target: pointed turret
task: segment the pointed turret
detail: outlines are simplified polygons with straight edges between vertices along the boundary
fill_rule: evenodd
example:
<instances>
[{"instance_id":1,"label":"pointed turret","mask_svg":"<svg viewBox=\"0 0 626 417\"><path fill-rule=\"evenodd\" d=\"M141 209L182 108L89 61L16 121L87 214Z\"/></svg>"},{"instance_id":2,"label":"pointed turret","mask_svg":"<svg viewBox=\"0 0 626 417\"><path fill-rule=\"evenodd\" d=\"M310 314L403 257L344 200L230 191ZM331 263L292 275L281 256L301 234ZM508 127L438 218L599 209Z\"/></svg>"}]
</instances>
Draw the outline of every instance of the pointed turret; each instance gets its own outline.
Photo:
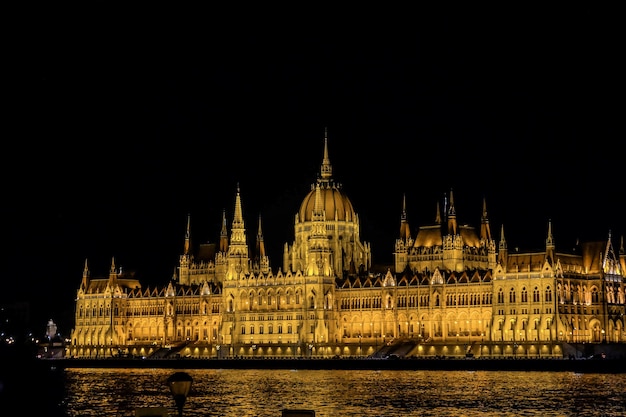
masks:
<instances>
[{"instance_id":1,"label":"pointed turret","mask_svg":"<svg viewBox=\"0 0 626 417\"><path fill-rule=\"evenodd\" d=\"M447 212L448 234L454 236L458 234L457 220L454 202L454 197L452 189L450 195L449 207Z\"/></svg>"},{"instance_id":2,"label":"pointed turret","mask_svg":"<svg viewBox=\"0 0 626 417\"><path fill-rule=\"evenodd\" d=\"M83 272L83 275L81 283L80 288L82 291L86 291L89 286L89 278L90 274L88 266L88 262L86 258L85 260Z\"/></svg>"},{"instance_id":3,"label":"pointed turret","mask_svg":"<svg viewBox=\"0 0 626 417\"><path fill-rule=\"evenodd\" d=\"M256 240L255 256L254 263L255 272L269 273L269 258L266 254L264 239L262 230L262 226L261 215L259 215L258 222L258 228Z\"/></svg>"},{"instance_id":4,"label":"pointed turret","mask_svg":"<svg viewBox=\"0 0 626 417\"><path fill-rule=\"evenodd\" d=\"M323 159L321 167L321 179L325 182L329 182L332 177L332 166L330 162L328 150L328 139L327 128L325 129L324 146Z\"/></svg>"},{"instance_id":5,"label":"pointed turret","mask_svg":"<svg viewBox=\"0 0 626 417\"><path fill-rule=\"evenodd\" d=\"M442 221L441 212L439 202L438 200L436 203L436 207L435 224L437 225L441 225Z\"/></svg>"},{"instance_id":6,"label":"pointed turret","mask_svg":"<svg viewBox=\"0 0 626 417\"><path fill-rule=\"evenodd\" d=\"M480 237L481 241L490 241L492 240L489 222L486 205L486 200L487 199L483 198L483 206L481 220L481 228Z\"/></svg>"},{"instance_id":7,"label":"pointed turret","mask_svg":"<svg viewBox=\"0 0 626 417\"><path fill-rule=\"evenodd\" d=\"M400 239L406 242L411 241L411 236L409 224L407 219L406 200L406 196L407 195L403 194L402 211L401 216L400 235Z\"/></svg>"},{"instance_id":8,"label":"pointed turret","mask_svg":"<svg viewBox=\"0 0 626 417\"><path fill-rule=\"evenodd\" d=\"M507 245L505 237L504 228L502 224L501 229L499 245L498 262L502 267L506 269L507 263L508 252Z\"/></svg>"},{"instance_id":9,"label":"pointed turret","mask_svg":"<svg viewBox=\"0 0 626 417\"><path fill-rule=\"evenodd\" d=\"M555 247L554 240L552 232L552 225L551 220L549 220L548 225L548 229L546 243L546 261L550 262L550 264L554 265L554 257Z\"/></svg>"},{"instance_id":10,"label":"pointed turret","mask_svg":"<svg viewBox=\"0 0 626 417\"><path fill-rule=\"evenodd\" d=\"M231 279L237 276L237 280L240 273L248 274L249 256L249 251L247 243L245 224L244 223L240 189L238 184L236 193L234 214L232 224L230 242L228 249L229 274Z\"/></svg>"},{"instance_id":11,"label":"pointed turret","mask_svg":"<svg viewBox=\"0 0 626 417\"><path fill-rule=\"evenodd\" d=\"M219 250L219 252L223 253L227 253L228 251L228 233L227 226L226 213L224 208L222 215L222 225L220 233Z\"/></svg>"},{"instance_id":12,"label":"pointed turret","mask_svg":"<svg viewBox=\"0 0 626 417\"><path fill-rule=\"evenodd\" d=\"M190 255L191 244L190 239L190 214L188 214L187 219L187 224L186 228L185 237L184 248L183 253L186 257Z\"/></svg>"},{"instance_id":13,"label":"pointed turret","mask_svg":"<svg viewBox=\"0 0 626 417\"><path fill-rule=\"evenodd\" d=\"M266 256L265 252L264 237L263 239L261 215L259 213L258 222L258 226L256 244L256 254L257 258L261 258Z\"/></svg>"},{"instance_id":14,"label":"pointed turret","mask_svg":"<svg viewBox=\"0 0 626 417\"><path fill-rule=\"evenodd\" d=\"M116 270L116 267L114 257L112 257L112 259L109 276L109 284L111 288L115 285L117 281L118 273ZM119 274L123 273L122 272L122 269L120 266Z\"/></svg>"}]
</instances>

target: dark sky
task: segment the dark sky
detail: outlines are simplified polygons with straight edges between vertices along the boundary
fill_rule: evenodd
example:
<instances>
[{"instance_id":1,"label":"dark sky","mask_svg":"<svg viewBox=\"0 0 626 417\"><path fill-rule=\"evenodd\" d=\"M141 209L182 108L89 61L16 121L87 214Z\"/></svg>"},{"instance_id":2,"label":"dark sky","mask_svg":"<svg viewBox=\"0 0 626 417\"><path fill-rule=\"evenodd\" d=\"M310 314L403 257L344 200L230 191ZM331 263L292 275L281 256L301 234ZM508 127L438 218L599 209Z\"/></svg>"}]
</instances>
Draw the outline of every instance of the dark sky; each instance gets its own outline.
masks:
<instances>
[{"instance_id":1,"label":"dark sky","mask_svg":"<svg viewBox=\"0 0 626 417\"><path fill-rule=\"evenodd\" d=\"M324 132L327 128L334 178L342 183L361 220L361 239L371 243L375 262L391 262L405 194L411 228L434 221L436 203L453 188L459 222L478 225L484 196L495 236L499 238L502 224L510 247L543 249L548 219L552 219L557 248L565 250L577 240L604 240L612 229L616 247L626 230L624 211L624 101L623 26L614 13L543 14L459 15L418 16L412 23L354 25L246 23L214 16L185 25L109 12L87 13L83 19L32 20L10 41L5 62L5 98L8 103L3 170L5 198L2 210L5 245L2 302L26 300L40 303L42 333L48 317L64 323L71 313L84 262L88 258L94 277L107 275L112 256L126 270L134 270L145 286L164 285L172 275L182 250L187 214L191 214L192 237L196 243L218 240L223 209L231 219L236 188L239 183L250 244L254 242L259 214L273 269L280 267L283 244L293 240L293 220L300 203L317 177L322 157Z\"/></svg>"}]
</instances>

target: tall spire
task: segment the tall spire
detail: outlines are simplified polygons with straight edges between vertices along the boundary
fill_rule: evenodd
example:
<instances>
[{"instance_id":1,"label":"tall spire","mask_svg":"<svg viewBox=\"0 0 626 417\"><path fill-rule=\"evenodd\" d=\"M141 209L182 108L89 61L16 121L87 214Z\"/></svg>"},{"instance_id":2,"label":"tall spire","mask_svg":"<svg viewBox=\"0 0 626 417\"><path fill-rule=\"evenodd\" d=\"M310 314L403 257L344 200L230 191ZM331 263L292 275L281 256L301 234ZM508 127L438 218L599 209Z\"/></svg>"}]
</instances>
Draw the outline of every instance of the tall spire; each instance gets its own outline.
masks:
<instances>
[{"instance_id":1,"label":"tall spire","mask_svg":"<svg viewBox=\"0 0 626 417\"><path fill-rule=\"evenodd\" d=\"M115 262L114 257L112 257L112 259L109 276L109 285L113 286L116 283L118 274L117 274ZM122 269L120 266L120 270L119 273L121 274L122 273Z\"/></svg>"},{"instance_id":2,"label":"tall spire","mask_svg":"<svg viewBox=\"0 0 626 417\"><path fill-rule=\"evenodd\" d=\"M190 214L188 214L187 219L187 224L186 229L184 246L184 250L183 254L187 256L190 254L190 245L191 247L190 238Z\"/></svg>"},{"instance_id":3,"label":"tall spire","mask_svg":"<svg viewBox=\"0 0 626 417\"><path fill-rule=\"evenodd\" d=\"M234 215L232 224L231 237L231 246L235 244L245 244L245 227L243 217L239 184L237 184L237 190L236 195Z\"/></svg>"},{"instance_id":4,"label":"tall spire","mask_svg":"<svg viewBox=\"0 0 626 417\"><path fill-rule=\"evenodd\" d=\"M436 203L436 211L435 220L435 224L439 225L442 223L441 212L439 202L438 200Z\"/></svg>"},{"instance_id":5,"label":"tall spire","mask_svg":"<svg viewBox=\"0 0 626 417\"><path fill-rule=\"evenodd\" d=\"M455 212L454 199L453 191L451 188L450 192L450 196L449 207L447 212L448 220L448 235L457 235L458 232L457 227L456 210Z\"/></svg>"},{"instance_id":6,"label":"tall spire","mask_svg":"<svg viewBox=\"0 0 626 417\"><path fill-rule=\"evenodd\" d=\"M89 279L90 271L89 273L88 262L86 258L85 260L83 272L83 275L80 289L84 291L88 288L89 284Z\"/></svg>"},{"instance_id":7,"label":"tall spire","mask_svg":"<svg viewBox=\"0 0 626 417\"><path fill-rule=\"evenodd\" d=\"M487 199L483 198L483 207L481 221L481 232L480 239L483 240L491 241L492 239L490 229L489 220L487 215L486 200Z\"/></svg>"},{"instance_id":8,"label":"tall spire","mask_svg":"<svg viewBox=\"0 0 626 417\"><path fill-rule=\"evenodd\" d=\"M498 262L504 267L508 266L507 265L507 259L508 253L506 239L505 241L504 225L502 225L501 228L499 246L498 258Z\"/></svg>"},{"instance_id":9,"label":"tall spire","mask_svg":"<svg viewBox=\"0 0 626 417\"><path fill-rule=\"evenodd\" d=\"M406 200L406 196L407 195L403 194L403 198L401 218L400 233L400 239L407 241L412 238L411 237L411 236L409 224L407 219Z\"/></svg>"},{"instance_id":10,"label":"tall spire","mask_svg":"<svg viewBox=\"0 0 626 417\"><path fill-rule=\"evenodd\" d=\"M326 182L330 180L332 176L332 168L329 157L328 148L328 139L327 128L325 128L324 146L324 150L323 159L321 167L321 179Z\"/></svg>"},{"instance_id":11,"label":"tall spire","mask_svg":"<svg viewBox=\"0 0 626 417\"><path fill-rule=\"evenodd\" d=\"M548 224L548 229L546 241L546 256L550 262L554 262L554 251L555 247L553 235L552 230L552 226L551 219L549 219Z\"/></svg>"},{"instance_id":12,"label":"tall spire","mask_svg":"<svg viewBox=\"0 0 626 417\"><path fill-rule=\"evenodd\" d=\"M225 209L223 209L222 216L222 225L220 233L220 238L219 251L225 254L228 250L228 236L227 225L226 214Z\"/></svg>"},{"instance_id":13,"label":"tall spire","mask_svg":"<svg viewBox=\"0 0 626 417\"><path fill-rule=\"evenodd\" d=\"M261 258L266 256L265 251L264 239L263 236L261 223L261 216L259 213L258 222L258 228L257 235L256 250L257 248L256 254Z\"/></svg>"}]
</instances>

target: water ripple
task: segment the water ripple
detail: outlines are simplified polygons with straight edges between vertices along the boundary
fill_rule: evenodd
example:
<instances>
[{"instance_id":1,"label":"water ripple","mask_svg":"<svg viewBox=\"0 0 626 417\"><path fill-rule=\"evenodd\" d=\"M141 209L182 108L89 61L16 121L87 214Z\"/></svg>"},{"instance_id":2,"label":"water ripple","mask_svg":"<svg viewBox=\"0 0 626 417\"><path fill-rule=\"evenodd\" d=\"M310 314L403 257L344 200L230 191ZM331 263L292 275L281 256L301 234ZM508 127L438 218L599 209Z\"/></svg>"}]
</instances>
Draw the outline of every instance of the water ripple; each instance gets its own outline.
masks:
<instances>
[{"instance_id":1,"label":"water ripple","mask_svg":"<svg viewBox=\"0 0 626 417\"><path fill-rule=\"evenodd\" d=\"M272 370L208 369L185 371L193 377L192 388L185 407L185 416L277 417L283 409L313 409L318 417L379 416L391 417L417 415L424 417L459 416L477 417L526 416L559 417L577 416L608 417L626 415L626 376L622 374L577 374L566 372L428 371ZM67 416L134 416L134 409L140 407L167 407L171 415L175 415L174 403L166 385L166 379L175 371L164 369L67 369L64 376L65 397L59 401L64 404Z\"/></svg>"}]
</instances>

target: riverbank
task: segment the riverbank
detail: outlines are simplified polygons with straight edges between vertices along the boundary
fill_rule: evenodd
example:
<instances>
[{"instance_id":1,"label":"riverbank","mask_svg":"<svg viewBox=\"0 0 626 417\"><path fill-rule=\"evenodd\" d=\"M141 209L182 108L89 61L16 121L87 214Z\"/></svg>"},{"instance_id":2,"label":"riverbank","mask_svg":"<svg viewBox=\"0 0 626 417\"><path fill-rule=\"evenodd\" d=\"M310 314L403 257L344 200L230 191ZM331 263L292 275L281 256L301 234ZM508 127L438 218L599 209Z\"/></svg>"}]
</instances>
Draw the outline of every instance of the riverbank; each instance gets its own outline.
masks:
<instances>
[{"instance_id":1,"label":"riverbank","mask_svg":"<svg viewBox=\"0 0 626 417\"><path fill-rule=\"evenodd\" d=\"M465 358L386 359L356 358L318 359L291 358L287 359L195 359L191 358L181 359L140 359L128 358L82 359L62 358L64 359L39 359L42 364L56 369L77 368L151 368L174 369L272 369L347 370L456 370L477 371L481 370L492 371L561 371L581 373L626 373L626 359L527 359L523 358L495 359Z\"/></svg>"}]
</instances>

